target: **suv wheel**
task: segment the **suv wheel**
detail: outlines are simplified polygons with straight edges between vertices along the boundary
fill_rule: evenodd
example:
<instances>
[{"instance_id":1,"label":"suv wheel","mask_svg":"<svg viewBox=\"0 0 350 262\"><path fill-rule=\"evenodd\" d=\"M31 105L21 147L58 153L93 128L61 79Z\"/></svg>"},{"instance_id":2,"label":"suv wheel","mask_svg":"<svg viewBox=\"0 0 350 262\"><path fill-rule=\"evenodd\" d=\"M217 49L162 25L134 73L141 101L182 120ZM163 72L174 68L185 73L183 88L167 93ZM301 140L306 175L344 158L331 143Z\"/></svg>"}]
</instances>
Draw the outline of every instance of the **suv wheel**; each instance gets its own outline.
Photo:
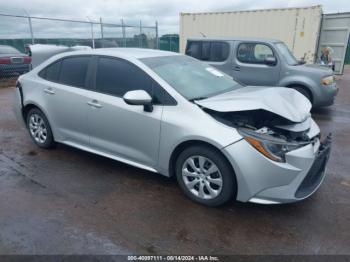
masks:
<instances>
[{"instance_id":1,"label":"suv wheel","mask_svg":"<svg viewBox=\"0 0 350 262\"><path fill-rule=\"evenodd\" d=\"M27 125L29 132L30 135L35 144L43 148L49 148L53 147L55 143L53 137L51 129L47 119L43 113L39 109L35 108L30 110L27 116Z\"/></svg>"},{"instance_id":2,"label":"suv wheel","mask_svg":"<svg viewBox=\"0 0 350 262\"><path fill-rule=\"evenodd\" d=\"M203 146L194 146L186 149L178 156L176 163L176 174L177 180L181 188L186 195L193 200L199 203L210 206L219 206L229 201L236 194L236 183L233 171L230 165L222 155L209 147Z\"/></svg>"},{"instance_id":3,"label":"suv wheel","mask_svg":"<svg viewBox=\"0 0 350 262\"><path fill-rule=\"evenodd\" d=\"M293 86L295 87L291 87L303 95L312 103L312 99L311 95L308 90L307 91L304 87L298 86Z\"/></svg>"}]
</instances>

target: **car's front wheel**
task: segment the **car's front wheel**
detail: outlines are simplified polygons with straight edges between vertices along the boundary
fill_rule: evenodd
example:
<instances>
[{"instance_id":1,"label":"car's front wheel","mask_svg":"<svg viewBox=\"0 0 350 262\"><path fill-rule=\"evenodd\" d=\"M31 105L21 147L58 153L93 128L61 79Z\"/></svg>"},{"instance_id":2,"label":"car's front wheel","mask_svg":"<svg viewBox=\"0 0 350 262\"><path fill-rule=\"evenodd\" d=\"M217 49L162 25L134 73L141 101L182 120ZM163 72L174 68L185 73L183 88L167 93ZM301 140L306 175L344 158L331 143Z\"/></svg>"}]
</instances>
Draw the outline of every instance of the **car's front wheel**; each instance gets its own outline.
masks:
<instances>
[{"instance_id":1,"label":"car's front wheel","mask_svg":"<svg viewBox=\"0 0 350 262\"><path fill-rule=\"evenodd\" d=\"M42 111L36 108L33 108L28 112L27 117L27 125L29 132L30 135L35 144L43 148L50 148L54 146L55 144L52 133L51 128L48 121L46 117Z\"/></svg>"},{"instance_id":2,"label":"car's front wheel","mask_svg":"<svg viewBox=\"0 0 350 262\"><path fill-rule=\"evenodd\" d=\"M181 188L186 195L193 200L202 204L210 206L219 206L229 201L236 194L236 182L234 172L225 157L215 150L209 147L200 145L187 148L178 156L176 163L176 174L177 180Z\"/></svg>"}]
</instances>

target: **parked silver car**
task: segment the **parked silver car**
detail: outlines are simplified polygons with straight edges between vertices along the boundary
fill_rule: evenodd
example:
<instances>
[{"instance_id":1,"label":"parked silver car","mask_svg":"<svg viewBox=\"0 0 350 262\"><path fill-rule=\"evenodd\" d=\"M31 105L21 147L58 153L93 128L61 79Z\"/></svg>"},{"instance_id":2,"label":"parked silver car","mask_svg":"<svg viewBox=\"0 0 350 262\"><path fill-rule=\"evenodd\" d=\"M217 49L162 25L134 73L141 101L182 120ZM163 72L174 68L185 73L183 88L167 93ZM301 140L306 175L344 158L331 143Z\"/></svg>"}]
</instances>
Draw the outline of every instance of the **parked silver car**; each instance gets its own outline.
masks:
<instances>
[{"instance_id":1,"label":"parked silver car","mask_svg":"<svg viewBox=\"0 0 350 262\"><path fill-rule=\"evenodd\" d=\"M310 196L321 184L330 152L330 139L320 143L320 130L310 115L311 104L304 96L292 89L276 88L243 87L230 77L214 68L193 58L169 52L141 49L98 49L65 53L54 56L28 73L19 78L16 91L17 98L16 111L19 118L25 122L32 140L40 147L48 148L59 142L167 176L176 176L179 184L186 195L197 202L211 206L220 205L234 198L240 201L268 204L294 202Z\"/></svg>"},{"instance_id":2,"label":"parked silver car","mask_svg":"<svg viewBox=\"0 0 350 262\"><path fill-rule=\"evenodd\" d=\"M245 85L286 87L295 89L308 98L314 107L328 106L333 104L338 88L334 79L333 72L330 68L318 65L304 64L300 63L293 55L285 44L278 40L262 38L245 38L219 39L200 38L202 39L188 39L185 54L206 62L231 76L237 81Z\"/></svg>"}]
</instances>

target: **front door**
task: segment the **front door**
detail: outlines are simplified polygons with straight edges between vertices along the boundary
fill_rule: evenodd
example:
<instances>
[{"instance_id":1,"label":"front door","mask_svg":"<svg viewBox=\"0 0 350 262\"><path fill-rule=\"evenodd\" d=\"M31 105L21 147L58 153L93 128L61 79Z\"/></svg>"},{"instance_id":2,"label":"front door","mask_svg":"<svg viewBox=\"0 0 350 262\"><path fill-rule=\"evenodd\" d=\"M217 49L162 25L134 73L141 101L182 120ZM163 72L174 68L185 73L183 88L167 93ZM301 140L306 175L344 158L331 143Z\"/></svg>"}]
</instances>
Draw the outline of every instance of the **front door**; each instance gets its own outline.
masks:
<instances>
[{"instance_id":1,"label":"front door","mask_svg":"<svg viewBox=\"0 0 350 262\"><path fill-rule=\"evenodd\" d=\"M96 92L90 104L88 116L91 147L99 151L139 163L148 166L155 166L158 160L158 155L160 132L160 125L163 108L163 105L154 105L152 112L145 112L143 106L125 104L122 97L128 91L140 89L144 90L152 96L152 84L149 76L135 65L127 61L121 59L106 57L100 57L95 60L97 61L95 86Z\"/></svg>"},{"instance_id":2,"label":"front door","mask_svg":"<svg viewBox=\"0 0 350 262\"><path fill-rule=\"evenodd\" d=\"M233 59L233 77L238 81L246 85L261 86L274 86L278 83L280 75L280 62L270 46L264 43L254 42L237 42L235 48ZM266 57L276 57L277 63L273 65L264 63Z\"/></svg>"}]
</instances>

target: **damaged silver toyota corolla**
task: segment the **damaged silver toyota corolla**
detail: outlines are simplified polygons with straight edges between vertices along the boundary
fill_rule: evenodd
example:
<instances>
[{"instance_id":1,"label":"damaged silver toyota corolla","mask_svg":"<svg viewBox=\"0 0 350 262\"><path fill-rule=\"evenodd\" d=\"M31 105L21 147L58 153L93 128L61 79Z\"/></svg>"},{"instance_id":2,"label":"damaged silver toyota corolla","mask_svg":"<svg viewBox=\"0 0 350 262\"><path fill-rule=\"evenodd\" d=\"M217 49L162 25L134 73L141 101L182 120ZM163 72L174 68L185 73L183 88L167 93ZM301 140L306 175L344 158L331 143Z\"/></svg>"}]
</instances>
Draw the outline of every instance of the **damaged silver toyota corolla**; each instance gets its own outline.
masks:
<instances>
[{"instance_id":1,"label":"damaged silver toyota corolla","mask_svg":"<svg viewBox=\"0 0 350 262\"><path fill-rule=\"evenodd\" d=\"M320 143L320 131L310 114L311 104L304 96L292 89L260 87L243 87L222 72L192 58L177 54L153 50L131 49L100 49L73 52L56 55L27 74L20 77L18 82L16 112L25 123L34 142L40 147L49 148L56 142L69 145L168 176L176 176L179 184L186 195L197 202L211 206L220 205L234 198L240 201L267 204L287 203L302 200L314 193L323 181L330 152L331 140L330 136Z\"/></svg>"}]
</instances>

